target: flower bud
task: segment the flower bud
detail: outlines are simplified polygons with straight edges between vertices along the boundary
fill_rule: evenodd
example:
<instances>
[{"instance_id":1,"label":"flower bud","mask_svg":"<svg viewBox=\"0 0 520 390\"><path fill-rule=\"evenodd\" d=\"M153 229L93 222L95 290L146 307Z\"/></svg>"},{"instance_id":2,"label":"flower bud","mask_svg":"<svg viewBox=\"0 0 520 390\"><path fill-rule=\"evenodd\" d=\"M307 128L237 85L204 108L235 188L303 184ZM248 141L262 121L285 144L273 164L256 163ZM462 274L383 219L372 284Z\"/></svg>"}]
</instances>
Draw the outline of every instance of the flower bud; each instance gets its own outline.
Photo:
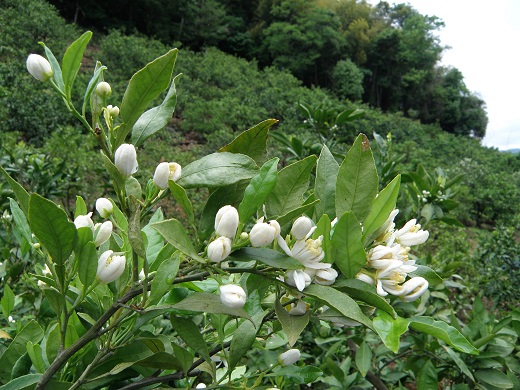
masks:
<instances>
[{"instance_id":1,"label":"flower bud","mask_svg":"<svg viewBox=\"0 0 520 390\"><path fill-rule=\"evenodd\" d=\"M113 225L111 221L105 221L105 222L101 224L97 224L95 227L96 234L95 235L95 243L97 247L101 245L107 241L111 236L113 228Z\"/></svg>"},{"instance_id":2,"label":"flower bud","mask_svg":"<svg viewBox=\"0 0 520 390\"><path fill-rule=\"evenodd\" d=\"M250 233L250 239L252 247L261 247L270 245L280 234L280 226L277 221L273 220L267 223L261 222L255 224L252 229Z\"/></svg>"},{"instance_id":3,"label":"flower bud","mask_svg":"<svg viewBox=\"0 0 520 390\"><path fill-rule=\"evenodd\" d=\"M121 144L115 153L114 160L114 164L125 178L127 178L137 171L138 166L135 146L131 144Z\"/></svg>"},{"instance_id":4,"label":"flower bud","mask_svg":"<svg viewBox=\"0 0 520 390\"><path fill-rule=\"evenodd\" d=\"M119 114L120 113L120 109L116 106L108 105L106 108L107 111L112 118L116 118Z\"/></svg>"},{"instance_id":5,"label":"flower bud","mask_svg":"<svg viewBox=\"0 0 520 390\"><path fill-rule=\"evenodd\" d=\"M95 207L97 211L102 218L108 218L113 212L113 205L111 201L109 199L105 198L98 198L95 203Z\"/></svg>"},{"instance_id":6,"label":"flower bud","mask_svg":"<svg viewBox=\"0 0 520 390\"><path fill-rule=\"evenodd\" d=\"M291 286L296 287L300 291L302 291L311 284L311 276L302 270L289 270L286 274L284 279L287 284Z\"/></svg>"},{"instance_id":7,"label":"flower bud","mask_svg":"<svg viewBox=\"0 0 520 390\"><path fill-rule=\"evenodd\" d=\"M327 286L333 284L338 276L338 274L336 270L332 268L327 268L325 269L321 269L317 271L314 281L318 284Z\"/></svg>"},{"instance_id":8,"label":"flower bud","mask_svg":"<svg viewBox=\"0 0 520 390\"><path fill-rule=\"evenodd\" d=\"M36 54L30 54L27 59L26 64L27 69L32 76L40 81L45 82L53 76L53 72L49 61L40 55Z\"/></svg>"},{"instance_id":9,"label":"flower bud","mask_svg":"<svg viewBox=\"0 0 520 390\"><path fill-rule=\"evenodd\" d=\"M215 262L220 262L227 258L231 252L232 242L228 237L219 237L210 243L207 248L207 254L210 261Z\"/></svg>"},{"instance_id":10,"label":"flower bud","mask_svg":"<svg viewBox=\"0 0 520 390\"><path fill-rule=\"evenodd\" d=\"M312 226L312 221L309 217L302 216L297 219L293 224L291 231L291 235L297 240L303 240L308 234L311 230Z\"/></svg>"},{"instance_id":11,"label":"flower bud","mask_svg":"<svg viewBox=\"0 0 520 390\"><path fill-rule=\"evenodd\" d=\"M76 227L76 229L78 229L82 227L89 227L93 232L94 230L94 224L91 218L92 214L92 212L91 212L86 215L81 215L75 218L74 223Z\"/></svg>"},{"instance_id":12,"label":"flower bud","mask_svg":"<svg viewBox=\"0 0 520 390\"><path fill-rule=\"evenodd\" d=\"M299 350L297 349L291 349L279 355L278 360L279 363L283 366L288 366L293 364L297 362L300 358L301 354Z\"/></svg>"},{"instance_id":13,"label":"flower bud","mask_svg":"<svg viewBox=\"0 0 520 390\"><path fill-rule=\"evenodd\" d=\"M239 222L239 218L238 211L232 206L228 205L219 209L215 218L215 231L217 235L226 237L230 238L234 238L235 234L236 234Z\"/></svg>"},{"instance_id":14,"label":"flower bud","mask_svg":"<svg viewBox=\"0 0 520 390\"><path fill-rule=\"evenodd\" d=\"M119 278L123 272L126 264L126 260L125 256L113 255L113 250L108 250L101 255L98 261L98 265L97 272L96 276L99 282L104 283L109 283Z\"/></svg>"},{"instance_id":15,"label":"flower bud","mask_svg":"<svg viewBox=\"0 0 520 390\"><path fill-rule=\"evenodd\" d=\"M181 166L177 163L173 162L169 163L167 162L163 162L158 165L155 171L154 175L153 180L156 186L161 189L166 189L168 186L168 181L177 181L181 176L182 170Z\"/></svg>"},{"instance_id":16,"label":"flower bud","mask_svg":"<svg viewBox=\"0 0 520 390\"><path fill-rule=\"evenodd\" d=\"M97 95L101 97L101 98L105 98L110 96L112 92L110 84L104 81L101 82L97 84L96 91Z\"/></svg>"},{"instance_id":17,"label":"flower bud","mask_svg":"<svg viewBox=\"0 0 520 390\"><path fill-rule=\"evenodd\" d=\"M220 291L220 298L223 304L231 308L235 308L236 309L241 308L245 305L246 301L246 294L242 287L232 284L228 284L226 285L221 285L219 289Z\"/></svg>"},{"instance_id":18,"label":"flower bud","mask_svg":"<svg viewBox=\"0 0 520 390\"><path fill-rule=\"evenodd\" d=\"M405 282L402 286L402 290L401 294L403 301L410 302L414 301L424 294L428 288L429 284L427 280L422 277L417 276L412 278Z\"/></svg>"},{"instance_id":19,"label":"flower bud","mask_svg":"<svg viewBox=\"0 0 520 390\"><path fill-rule=\"evenodd\" d=\"M293 304L291 310L290 308L289 314L295 316L300 316L305 314L308 308L308 304L304 301L303 300L299 300L296 304Z\"/></svg>"}]
</instances>

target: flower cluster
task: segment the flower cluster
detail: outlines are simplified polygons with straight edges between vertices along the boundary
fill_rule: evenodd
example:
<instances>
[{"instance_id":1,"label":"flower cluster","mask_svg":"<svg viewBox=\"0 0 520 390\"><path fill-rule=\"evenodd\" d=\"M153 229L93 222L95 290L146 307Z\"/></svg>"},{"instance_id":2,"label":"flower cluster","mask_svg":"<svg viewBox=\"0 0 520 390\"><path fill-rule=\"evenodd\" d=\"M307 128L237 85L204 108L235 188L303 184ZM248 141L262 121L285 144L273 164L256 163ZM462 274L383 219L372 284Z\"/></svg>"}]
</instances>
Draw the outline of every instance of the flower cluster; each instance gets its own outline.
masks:
<instances>
[{"instance_id":1,"label":"flower cluster","mask_svg":"<svg viewBox=\"0 0 520 390\"><path fill-rule=\"evenodd\" d=\"M409 277L409 273L416 271L415 261L409 257L410 247L424 243L428 238L429 232L421 229L415 218L409 221L400 229L396 230L393 221L399 210L394 210L383 226L384 231L375 241L367 256L367 263L368 269L363 269L356 277L360 280L375 286L377 292L381 297L389 294L400 297L405 301L410 302L419 298L428 289L428 282L422 277L417 276Z\"/></svg>"}]
</instances>

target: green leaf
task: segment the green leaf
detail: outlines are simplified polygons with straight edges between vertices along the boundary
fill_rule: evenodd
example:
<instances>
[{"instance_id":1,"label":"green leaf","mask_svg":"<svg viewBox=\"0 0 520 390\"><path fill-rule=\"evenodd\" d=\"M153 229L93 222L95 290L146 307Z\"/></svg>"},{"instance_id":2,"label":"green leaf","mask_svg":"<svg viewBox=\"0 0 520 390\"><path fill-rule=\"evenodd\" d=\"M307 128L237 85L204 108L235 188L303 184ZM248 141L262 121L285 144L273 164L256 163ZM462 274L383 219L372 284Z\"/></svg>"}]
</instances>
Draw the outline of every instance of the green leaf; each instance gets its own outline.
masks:
<instances>
[{"instance_id":1,"label":"green leaf","mask_svg":"<svg viewBox=\"0 0 520 390\"><path fill-rule=\"evenodd\" d=\"M379 310L378 316L373 319L373 325L377 333L387 348L389 348L392 352L397 353L399 348L400 340L401 335L407 331L409 324L409 320L399 317L394 319L387 313Z\"/></svg>"},{"instance_id":2,"label":"green leaf","mask_svg":"<svg viewBox=\"0 0 520 390\"><path fill-rule=\"evenodd\" d=\"M82 248L78 255L78 273L81 283L84 285L85 289L89 287L95 279L96 277L98 261L98 256L96 246L94 241L90 241Z\"/></svg>"},{"instance_id":3,"label":"green leaf","mask_svg":"<svg viewBox=\"0 0 520 390\"><path fill-rule=\"evenodd\" d=\"M125 187L125 180L118 168L114 164L110 159L110 158L101 151L102 160L105 167L109 174L112 179L115 189L118 192L122 191Z\"/></svg>"},{"instance_id":4,"label":"green leaf","mask_svg":"<svg viewBox=\"0 0 520 390\"><path fill-rule=\"evenodd\" d=\"M15 196L21 208L26 216L28 215L29 205L29 195L25 189L17 182L0 166L0 171L4 176Z\"/></svg>"},{"instance_id":5,"label":"green leaf","mask_svg":"<svg viewBox=\"0 0 520 390\"><path fill-rule=\"evenodd\" d=\"M124 95L120 110L121 116L123 123L119 128L115 145L113 145L114 149L123 143L126 137L138 119L151 103L155 99L170 85L178 50L174 48L167 53L151 62L132 76Z\"/></svg>"},{"instance_id":6,"label":"green leaf","mask_svg":"<svg viewBox=\"0 0 520 390\"><path fill-rule=\"evenodd\" d=\"M268 313L266 311L255 316L252 321L243 321L233 333L233 337L231 341L229 352L229 369L232 370L236 367L242 357L246 355L247 352L249 352L255 341L257 332L260 330L260 325L263 317Z\"/></svg>"},{"instance_id":7,"label":"green leaf","mask_svg":"<svg viewBox=\"0 0 520 390\"><path fill-rule=\"evenodd\" d=\"M425 364L422 365L417 376L417 390L429 390L438 388L438 378L437 373L433 364L431 360L427 360Z\"/></svg>"},{"instance_id":8,"label":"green leaf","mask_svg":"<svg viewBox=\"0 0 520 390\"><path fill-rule=\"evenodd\" d=\"M11 370L20 357L26 353L26 346L28 341L32 341L34 343L38 343L43 338L44 334L43 330L37 322L33 320L31 320L23 327L0 357L0 382L7 383L11 376Z\"/></svg>"},{"instance_id":9,"label":"green leaf","mask_svg":"<svg viewBox=\"0 0 520 390\"><path fill-rule=\"evenodd\" d=\"M65 87L65 93L70 101L73 84L81 65L81 63L85 49L92 36L92 32L87 31L69 46L64 55L62 63L62 74Z\"/></svg>"},{"instance_id":10,"label":"green leaf","mask_svg":"<svg viewBox=\"0 0 520 390\"><path fill-rule=\"evenodd\" d=\"M316 163L316 156L313 155L290 165L282 169L278 174L278 179L273 190L267 198L266 203L267 213L271 216L281 216L301 206L304 200L304 193L308 190L310 181L310 174Z\"/></svg>"},{"instance_id":11,"label":"green leaf","mask_svg":"<svg viewBox=\"0 0 520 390\"><path fill-rule=\"evenodd\" d=\"M473 381L475 381L473 375L464 362L460 357L457 352L454 351L450 348L446 346L442 346L446 351L448 354L457 365L461 371Z\"/></svg>"},{"instance_id":12,"label":"green leaf","mask_svg":"<svg viewBox=\"0 0 520 390\"><path fill-rule=\"evenodd\" d=\"M0 390L20 390L24 389L29 388L29 386L35 385L41 378L42 374L29 374L16 378L2 386L0 386Z\"/></svg>"},{"instance_id":13,"label":"green leaf","mask_svg":"<svg viewBox=\"0 0 520 390\"><path fill-rule=\"evenodd\" d=\"M218 295L205 292L199 292L190 295L181 301L172 306L173 309L195 312L201 312L217 314L225 314L237 317L241 317L249 319L249 316L245 310L241 308L239 309L230 308L222 303Z\"/></svg>"},{"instance_id":14,"label":"green leaf","mask_svg":"<svg viewBox=\"0 0 520 390\"><path fill-rule=\"evenodd\" d=\"M81 196L77 195L76 198L75 210L74 217L76 218L79 216L88 214L87 213L87 208L86 204L84 200Z\"/></svg>"},{"instance_id":15,"label":"green leaf","mask_svg":"<svg viewBox=\"0 0 520 390\"><path fill-rule=\"evenodd\" d=\"M363 241L368 243L378 236L380 227L383 225L395 208L400 186L400 175L398 175L383 189L373 201L370 207L370 209L363 223L364 232L363 237Z\"/></svg>"},{"instance_id":16,"label":"green leaf","mask_svg":"<svg viewBox=\"0 0 520 390\"><path fill-rule=\"evenodd\" d=\"M14 307L15 301L15 296L12 290L9 286L8 284L4 284L4 288L3 295L0 301L3 317L8 318L11 312Z\"/></svg>"},{"instance_id":17,"label":"green leaf","mask_svg":"<svg viewBox=\"0 0 520 390\"><path fill-rule=\"evenodd\" d=\"M475 376L479 382L482 382L502 389L506 389L513 388L513 384L511 380L505 374L500 371L496 369L483 369L475 372Z\"/></svg>"},{"instance_id":18,"label":"green leaf","mask_svg":"<svg viewBox=\"0 0 520 390\"><path fill-rule=\"evenodd\" d=\"M332 257L332 247L330 235L331 229L331 222L329 216L324 213L316 225L316 228L312 235L312 239L317 239L321 236L323 236L322 243L321 247L325 254L323 262L331 263L333 262Z\"/></svg>"},{"instance_id":19,"label":"green leaf","mask_svg":"<svg viewBox=\"0 0 520 390\"><path fill-rule=\"evenodd\" d=\"M75 225L69 221L66 212L51 201L33 193L30 197L29 206L29 221L31 229L40 242L46 249L51 257L53 262L58 266L62 266L72 252L74 247L77 233Z\"/></svg>"},{"instance_id":20,"label":"green leaf","mask_svg":"<svg viewBox=\"0 0 520 390\"><path fill-rule=\"evenodd\" d=\"M149 300L148 299L147 306L148 306L157 304L160 300L173 286L173 282L178 272L180 264L180 259L178 255L170 258L162 262L158 269L152 282Z\"/></svg>"},{"instance_id":21,"label":"green leaf","mask_svg":"<svg viewBox=\"0 0 520 390\"><path fill-rule=\"evenodd\" d=\"M428 281L429 285L433 286L439 284L443 282L443 279L432 269L426 266L419 265L415 265L417 268L414 272L410 273L412 277L413 276L420 276L424 278Z\"/></svg>"},{"instance_id":22,"label":"green leaf","mask_svg":"<svg viewBox=\"0 0 520 390\"><path fill-rule=\"evenodd\" d=\"M15 201L11 198L9 198L11 212L14 221L16 225L23 237L29 244L33 242L32 234L26 217L24 213Z\"/></svg>"},{"instance_id":23,"label":"green leaf","mask_svg":"<svg viewBox=\"0 0 520 390\"><path fill-rule=\"evenodd\" d=\"M301 206L294 209L281 216L275 219L279 222L280 226L283 226L301 216L321 201L317 200L314 200L309 203L305 203Z\"/></svg>"},{"instance_id":24,"label":"green leaf","mask_svg":"<svg viewBox=\"0 0 520 390\"><path fill-rule=\"evenodd\" d=\"M370 369L372 361L372 352L370 348L366 343L367 342L362 342L357 351L356 350L355 361L356 365L362 376L365 377L367 373Z\"/></svg>"},{"instance_id":25,"label":"green leaf","mask_svg":"<svg viewBox=\"0 0 520 390\"><path fill-rule=\"evenodd\" d=\"M149 225L158 231L165 239L169 243L181 252L192 258L202 262L206 262L198 254L193 246L191 241L181 223L175 219L166 220Z\"/></svg>"},{"instance_id":26,"label":"green leaf","mask_svg":"<svg viewBox=\"0 0 520 390\"><path fill-rule=\"evenodd\" d=\"M316 205L316 215L320 219L323 214L327 214L331 220L336 217L335 197L336 187L336 182L339 169L339 165L329 149L324 145L321 151L319 158L317 162L315 188L314 192L317 199L320 199L320 203Z\"/></svg>"},{"instance_id":27,"label":"green leaf","mask_svg":"<svg viewBox=\"0 0 520 390\"><path fill-rule=\"evenodd\" d=\"M345 292L354 299L367 303L369 305L384 311L396 319L397 315L394 309L387 301L387 300L377 294L375 287L357 279L340 279L334 285L334 287Z\"/></svg>"},{"instance_id":28,"label":"green leaf","mask_svg":"<svg viewBox=\"0 0 520 390\"><path fill-rule=\"evenodd\" d=\"M144 141L158 131L162 130L169 122L173 115L177 100L177 95L175 85L175 81L181 75L177 75L173 80L166 96L161 104L143 113L136 122L132 130L132 143L137 147L143 144Z\"/></svg>"},{"instance_id":29,"label":"green leaf","mask_svg":"<svg viewBox=\"0 0 520 390\"><path fill-rule=\"evenodd\" d=\"M262 263L276 268L280 268L288 270L295 269L302 269L304 268L301 263L297 260L280 252L267 248L246 247L232 253L229 258L235 261L258 261Z\"/></svg>"},{"instance_id":30,"label":"green leaf","mask_svg":"<svg viewBox=\"0 0 520 390\"><path fill-rule=\"evenodd\" d=\"M188 371L191 366L193 362L193 355L186 349L179 346L174 343L172 343L172 348L176 357L180 363L184 372L188 372Z\"/></svg>"},{"instance_id":31,"label":"green leaf","mask_svg":"<svg viewBox=\"0 0 520 390\"><path fill-rule=\"evenodd\" d=\"M99 80L102 75L103 71L107 69L107 66L102 66L100 62L98 61L95 68L94 73L86 88L82 108L82 115L85 116L87 104L89 102L93 92L99 82Z\"/></svg>"},{"instance_id":32,"label":"green leaf","mask_svg":"<svg viewBox=\"0 0 520 390\"><path fill-rule=\"evenodd\" d=\"M369 318L365 316L356 302L346 294L343 293L330 286L324 286L316 284L312 284L304 290L303 294L320 300L326 303L330 307L334 309L346 317L362 324L373 330L374 329Z\"/></svg>"},{"instance_id":33,"label":"green leaf","mask_svg":"<svg viewBox=\"0 0 520 390\"><path fill-rule=\"evenodd\" d=\"M410 326L414 329L431 335L445 342L456 349L462 352L471 354L478 355L478 350L455 328L442 321L437 321L430 317L412 317L410 320Z\"/></svg>"},{"instance_id":34,"label":"green leaf","mask_svg":"<svg viewBox=\"0 0 520 390\"><path fill-rule=\"evenodd\" d=\"M53 71L53 79L55 80L56 84L61 91L65 93L65 88L61 68L59 64L51 50L42 42L38 42L44 49L47 57L50 63L52 71Z\"/></svg>"},{"instance_id":35,"label":"green leaf","mask_svg":"<svg viewBox=\"0 0 520 390\"><path fill-rule=\"evenodd\" d=\"M135 253L141 258L146 259L146 250L141 231L140 222L141 218L141 213L139 208L137 208L130 217L128 231L128 238L131 246ZM129 199L134 199L133 197Z\"/></svg>"},{"instance_id":36,"label":"green leaf","mask_svg":"<svg viewBox=\"0 0 520 390\"><path fill-rule=\"evenodd\" d=\"M193 207L188 197L185 189L173 181L168 181L168 185L170 190L172 194L175 199L183 209L188 219L188 223L193 226L195 222L194 210L193 212Z\"/></svg>"},{"instance_id":37,"label":"green leaf","mask_svg":"<svg viewBox=\"0 0 520 390\"><path fill-rule=\"evenodd\" d=\"M366 256L362 240L362 231L359 222L353 212L348 211L344 213L339 219L335 226L335 229L331 239L332 249L331 253L333 262L347 278L353 278L361 269L366 263Z\"/></svg>"},{"instance_id":38,"label":"green leaf","mask_svg":"<svg viewBox=\"0 0 520 390\"><path fill-rule=\"evenodd\" d=\"M336 215L342 215L347 211L352 211L359 221L363 221L367 213L372 201L376 196L378 188L378 180L377 171L370 147L368 139L364 134L360 134L347 154L339 169L336 187Z\"/></svg>"},{"instance_id":39,"label":"green leaf","mask_svg":"<svg viewBox=\"0 0 520 390\"><path fill-rule=\"evenodd\" d=\"M155 353L151 356L145 358L134 363L136 366L145 367L164 370L176 370L174 371L182 370L182 366L178 359L173 354L161 351Z\"/></svg>"},{"instance_id":40,"label":"green leaf","mask_svg":"<svg viewBox=\"0 0 520 390\"><path fill-rule=\"evenodd\" d=\"M198 353L210 364L211 360L208 347L203 337L198 328L192 320L180 317L174 317L171 322L174 329L179 335L182 340L190 347L192 348Z\"/></svg>"},{"instance_id":41,"label":"green leaf","mask_svg":"<svg viewBox=\"0 0 520 390\"><path fill-rule=\"evenodd\" d=\"M220 187L233 184L246 179L250 179L257 174L258 170L255 161L246 155L229 153L216 153L208 155L187 165L182 171L182 175L178 182L178 184L185 188L216 187Z\"/></svg>"},{"instance_id":42,"label":"green leaf","mask_svg":"<svg viewBox=\"0 0 520 390\"><path fill-rule=\"evenodd\" d=\"M238 210L241 222L244 223L248 221L256 212L263 203L274 187L276 183L278 174L277 167L279 159L277 158L273 158L265 163L261 168L256 176L253 177L245 190L243 199L239 206Z\"/></svg>"},{"instance_id":43,"label":"green leaf","mask_svg":"<svg viewBox=\"0 0 520 390\"><path fill-rule=\"evenodd\" d=\"M289 343L291 347L297 342L298 338L305 328L309 322L312 315L312 310L307 310L305 314L299 316L291 315L281 304L277 298L275 301L275 309L277 317L281 324L283 330L287 336Z\"/></svg>"},{"instance_id":44,"label":"green leaf","mask_svg":"<svg viewBox=\"0 0 520 390\"><path fill-rule=\"evenodd\" d=\"M221 148L218 152L223 152L238 153L246 155L253 159L259 165L263 164L267 159L267 140L269 128L279 121L272 119L268 119L245 131L238 136L229 144Z\"/></svg>"},{"instance_id":45,"label":"green leaf","mask_svg":"<svg viewBox=\"0 0 520 390\"><path fill-rule=\"evenodd\" d=\"M26 347L27 351L32 363L35 368L37 372L42 373L44 372L46 368L45 364L43 360L42 349L39 344L33 344L32 341L28 341Z\"/></svg>"}]
</instances>

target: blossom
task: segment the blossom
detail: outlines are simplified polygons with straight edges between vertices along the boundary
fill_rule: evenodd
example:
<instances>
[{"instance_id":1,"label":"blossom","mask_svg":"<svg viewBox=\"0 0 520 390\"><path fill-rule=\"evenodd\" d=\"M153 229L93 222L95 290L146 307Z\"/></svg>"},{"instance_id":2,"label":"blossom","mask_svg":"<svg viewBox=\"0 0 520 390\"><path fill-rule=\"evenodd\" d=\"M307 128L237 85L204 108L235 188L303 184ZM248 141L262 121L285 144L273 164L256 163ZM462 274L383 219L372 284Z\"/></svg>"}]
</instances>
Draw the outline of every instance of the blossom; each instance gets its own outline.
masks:
<instances>
[{"instance_id":1,"label":"blossom","mask_svg":"<svg viewBox=\"0 0 520 390\"><path fill-rule=\"evenodd\" d=\"M318 237L320 238L314 240L310 239L297 241L293 246L291 250L292 257L296 259L306 267L316 269L330 268L332 264L324 263L320 263L323 258L324 258L325 254L321 247L323 239L323 236Z\"/></svg>"},{"instance_id":2,"label":"blossom","mask_svg":"<svg viewBox=\"0 0 520 390\"><path fill-rule=\"evenodd\" d=\"M220 294L220 298L223 304L231 308L235 308L236 309L241 308L245 305L246 301L246 294L242 287L232 284L227 284L219 286Z\"/></svg>"},{"instance_id":3,"label":"blossom","mask_svg":"<svg viewBox=\"0 0 520 390\"><path fill-rule=\"evenodd\" d=\"M112 92L110 84L104 81L101 81L96 87L96 91L97 95L103 98L105 98L111 95Z\"/></svg>"},{"instance_id":4,"label":"blossom","mask_svg":"<svg viewBox=\"0 0 520 390\"><path fill-rule=\"evenodd\" d=\"M110 116L110 117L115 118L119 115L120 111L119 107L117 106L108 105L106 108L107 111Z\"/></svg>"},{"instance_id":5,"label":"blossom","mask_svg":"<svg viewBox=\"0 0 520 390\"><path fill-rule=\"evenodd\" d=\"M111 201L109 199L105 198L98 198L95 203L95 207L97 211L102 218L108 218L113 212L113 205Z\"/></svg>"},{"instance_id":6,"label":"blossom","mask_svg":"<svg viewBox=\"0 0 520 390\"><path fill-rule=\"evenodd\" d=\"M137 171L138 166L135 146L131 144L123 144L118 147L115 153L114 158L114 164L125 178L129 177Z\"/></svg>"},{"instance_id":7,"label":"blossom","mask_svg":"<svg viewBox=\"0 0 520 390\"><path fill-rule=\"evenodd\" d=\"M109 283L119 278L123 272L125 268L126 263L126 259L124 255L113 255L114 252L112 250L108 250L103 253L100 257L98 261L98 266L96 276L99 282L104 283Z\"/></svg>"},{"instance_id":8,"label":"blossom","mask_svg":"<svg viewBox=\"0 0 520 390\"><path fill-rule=\"evenodd\" d=\"M227 258L231 252L232 242L230 238L226 237L219 237L210 243L207 248L207 254L210 261L215 262L220 262Z\"/></svg>"},{"instance_id":9,"label":"blossom","mask_svg":"<svg viewBox=\"0 0 520 390\"><path fill-rule=\"evenodd\" d=\"M402 245L407 246L411 246L418 245L423 243L427 240L429 236L429 232L421 229L421 225L416 223L416 219L412 219L405 224L401 229L394 233L393 238Z\"/></svg>"},{"instance_id":10,"label":"blossom","mask_svg":"<svg viewBox=\"0 0 520 390\"><path fill-rule=\"evenodd\" d=\"M401 296L404 301L409 302L414 301L424 294L424 293L428 288L429 284L427 280L422 277L417 276L412 278L405 282L402 286L402 291Z\"/></svg>"},{"instance_id":11,"label":"blossom","mask_svg":"<svg viewBox=\"0 0 520 390\"><path fill-rule=\"evenodd\" d=\"M215 231L217 235L226 237L230 238L234 238L235 234L236 234L239 222L239 216L238 212L234 206L228 205L219 209L215 218Z\"/></svg>"},{"instance_id":12,"label":"blossom","mask_svg":"<svg viewBox=\"0 0 520 390\"><path fill-rule=\"evenodd\" d=\"M249 236L251 243L252 247L261 247L269 245L279 236L280 232L280 226L277 221L273 220L266 223L263 222L263 217L253 227L251 231Z\"/></svg>"},{"instance_id":13,"label":"blossom","mask_svg":"<svg viewBox=\"0 0 520 390\"><path fill-rule=\"evenodd\" d=\"M182 168L178 163L172 162L171 163L167 162L163 162L157 165L154 175L153 180L156 186L162 189L166 189L168 186L168 181L177 181L181 176Z\"/></svg>"},{"instance_id":14,"label":"blossom","mask_svg":"<svg viewBox=\"0 0 520 390\"><path fill-rule=\"evenodd\" d=\"M308 304L304 301L302 300L298 300L296 304L292 304L291 306L292 306L289 312L290 315L296 316L300 316L305 314L308 308Z\"/></svg>"},{"instance_id":15,"label":"blossom","mask_svg":"<svg viewBox=\"0 0 520 390\"><path fill-rule=\"evenodd\" d=\"M53 76L53 72L49 61L40 55L36 54L30 54L27 59L26 64L27 69L32 76L40 81L45 82Z\"/></svg>"},{"instance_id":16,"label":"blossom","mask_svg":"<svg viewBox=\"0 0 520 390\"><path fill-rule=\"evenodd\" d=\"M74 223L76 227L76 229L80 229L82 227L89 227L93 232L94 230L94 224L91 218L92 214L92 212L87 213L89 214L77 216L74 221Z\"/></svg>"},{"instance_id":17,"label":"blossom","mask_svg":"<svg viewBox=\"0 0 520 390\"><path fill-rule=\"evenodd\" d=\"M111 236L113 229L113 225L111 221L106 221L101 224L96 224L94 229L95 233L95 242L96 246L99 246L106 242Z\"/></svg>"},{"instance_id":18,"label":"blossom","mask_svg":"<svg viewBox=\"0 0 520 390\"><path fill-rule=\"evenodd\" d=\"M338 276L338 272L333 268L329 268L325 269L321 269L317 271L315 276L314 279L315 282L322 285L332 285L335 281Z\"/></svg>"},{"instance_id":19,"label":"blossom","mask_svg":"<svg viewBox=\"0 0 520 390\"><path fill-rule=\"evenodd\" d=\"M311 276L302 270L291 270L286 272L284 280L288 285L295 287L300 291L302 291L311 284Z\"/></svg>"},{"instance_id":20,"label":"blossom","mask_svg":"<svg viewBox=\"0 0 520 390\"><path fill-rule=\"evenodd\" d=\"M300 358L301 354L299 350L297 349L291 349L279 355L278 360L279 363L283 366L288 366L293 364L297 362Z\"/></svg>"},{"instance_id":21,"label":"blossom","mask_svg":"<svg viewBox=\"0 0 520 390\"><path fill-rule=\"evenodd\" d=\"M306 216L302 216L295 220L292 227L291 231L291 235L297 240L302 240L307 237L313 226L312 220Z\"/></svg>"}]
</instances>

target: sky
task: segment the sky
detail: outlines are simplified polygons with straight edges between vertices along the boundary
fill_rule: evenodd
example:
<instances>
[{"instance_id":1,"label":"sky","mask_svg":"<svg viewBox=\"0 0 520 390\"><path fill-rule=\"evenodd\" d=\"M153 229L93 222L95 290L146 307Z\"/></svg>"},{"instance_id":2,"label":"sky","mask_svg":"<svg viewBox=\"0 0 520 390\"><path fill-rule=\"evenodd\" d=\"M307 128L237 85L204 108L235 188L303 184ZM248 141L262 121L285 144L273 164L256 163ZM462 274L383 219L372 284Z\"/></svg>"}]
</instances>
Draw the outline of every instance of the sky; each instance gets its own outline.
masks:
<instances>
[{"instance_id":1,"label":"sky","mask_svg":"<svg viewBox=\"0 0 520 390\"><path fill-rule=\"evenodd\" d=\"M441 45L452 47L443 53L442 65L453 66L461 70L466 85L471 92L476 93L486 102L489 123L482 144L502 150L520 148L520 0L411 0L395 1L387 0L391 4L404 2L409 4L423 15L437 16L444 21L445 27L436 32L440 38ZM379 1L368 1L373 5Z\"/></svg>"}]
</instances>

